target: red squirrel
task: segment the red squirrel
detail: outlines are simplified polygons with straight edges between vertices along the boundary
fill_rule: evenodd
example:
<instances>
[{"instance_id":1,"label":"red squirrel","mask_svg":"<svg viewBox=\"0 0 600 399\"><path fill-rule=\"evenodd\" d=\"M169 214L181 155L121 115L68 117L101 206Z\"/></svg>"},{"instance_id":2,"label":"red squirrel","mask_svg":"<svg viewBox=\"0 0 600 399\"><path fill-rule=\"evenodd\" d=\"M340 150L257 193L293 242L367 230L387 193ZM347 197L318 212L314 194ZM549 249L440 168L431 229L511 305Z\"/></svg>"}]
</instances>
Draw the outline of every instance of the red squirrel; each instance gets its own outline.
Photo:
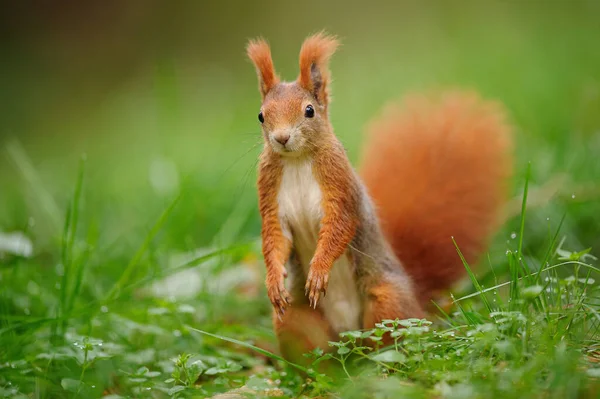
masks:
<instances>
[{"instance_id":1,"label":"red squirrel","mask_svg":"<svg viewBox=\"0 0 600 399\"><path fill-rule=\"evenodd\" d=\"M457 243L468 262L476 262L497 226L511 171L511 135L503 113L498 105L480 100L474 93L446 93L438 99L417 96L400 105L390 105L380 120L371 124L359 174L353 169L342 145L335 135L328 116L330 80L328 62L339 43L334 37L319 33L305 39L299 55L300 73L294 82L282 82L275 71L269 46L263 39L251 40L247 47L247 54L256 67L262 103L258 117L262 128L264 147L259 159L258 182L259 207L262 220L262 247L266 269L266 285L269 298L274 308L274 327L283 357L298 361L302 354L319 346L323 349L343 331L370 328L384 319L422 318L432 296L454 284L466 272L452 240Z\"/></svg>"}]
</instances>

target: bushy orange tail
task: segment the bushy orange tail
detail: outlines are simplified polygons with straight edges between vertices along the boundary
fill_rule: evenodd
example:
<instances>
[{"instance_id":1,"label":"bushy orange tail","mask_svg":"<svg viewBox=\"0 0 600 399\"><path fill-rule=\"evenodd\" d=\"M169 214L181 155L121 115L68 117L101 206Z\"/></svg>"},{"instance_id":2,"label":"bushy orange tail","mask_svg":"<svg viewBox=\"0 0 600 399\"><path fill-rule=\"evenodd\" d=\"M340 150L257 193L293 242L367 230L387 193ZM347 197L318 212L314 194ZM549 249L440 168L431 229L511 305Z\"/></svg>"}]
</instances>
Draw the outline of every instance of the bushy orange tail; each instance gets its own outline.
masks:
<instances>
[{"instance_id":1,"label":"bushy orange tail","mask_svg":"<svg viewBox=\"0 0 600 399\"><path fill-rule=\"evenodd\" d=\"M383 229L395 252L414 281L422 302L427 303L436 293L450 288L466 271L451 240L453 236L468 263L475 263L485 250L488 241L498 224L501 210L507 195L508 180L512 171L512 144L510 130L500 105L483 101L474 93L452 92L438 97L412 96L403 103L389 106L382 117L371 124L363 156L361 175L377 207Z\"/></svg>"}]
</instances>

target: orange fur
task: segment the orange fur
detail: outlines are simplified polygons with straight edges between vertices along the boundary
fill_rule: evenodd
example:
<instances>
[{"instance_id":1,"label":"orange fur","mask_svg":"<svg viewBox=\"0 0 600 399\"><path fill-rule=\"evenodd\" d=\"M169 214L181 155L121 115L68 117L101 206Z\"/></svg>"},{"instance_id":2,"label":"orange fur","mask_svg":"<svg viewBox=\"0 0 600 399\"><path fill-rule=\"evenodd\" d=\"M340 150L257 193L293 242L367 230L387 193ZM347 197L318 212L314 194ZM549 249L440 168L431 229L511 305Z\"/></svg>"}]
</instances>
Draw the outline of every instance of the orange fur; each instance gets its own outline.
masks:
<instances>
[{"instance_id":1,"label":"orange fur","mask_svg":"<svg viewBox=\"0 0 600 399\"><path fill-rule=\"evenodd\" d=\"M314 162L318 181L322 187L327 188L323 192L323 203L324 215L322 219L317 246L306 283L306 289L309 294L309 301L316 306L320 292L326 292L330 271L335 261L345 253L358 228L358 189L353 180L352 169L342 149L331 142L315 154Z\"/></svg>"},{"instance_id":2,"label":"orange fur","mask_svg":"<svg viewBox=\"0 0 600 399\"><path fill-rule=\"evenodd\" d=\"M298 78L299 85L313 94L319 102L326 106L329 101L329 94L328 89L330 78L330 74L328 64L330 58L338 47L339 43L337 39L322 32L307 38L302 45L300 53L300 74Z\"/></svg>"},{"instance_id":3,"label":"orange fur","mask_svg":"<svg viewBox=\"0 0 600 399\"><path fill-rule=\"evenodd\" d=\"M279 79L275 72L271 55L270 47L267 42L261 39L256 39L249 42L246 49L248 56L254 64L259 78L259 88L263 99L269 91L279 82Z\"/></svg>"},{"instance_id":4,"label":"orange fur","mask_svg":"<svg viewBox=\"0 0 600 399\"><path fill-rule=\"evenodd\" d=\"M258 187L259 195L259 207L262 218L262 240L263 254L267 270L266 285L269 298L280 317L284 314L286 307L291 303L291 298L284 285L284 279L286 275L285 266L291 251L291 242L283 234L278 215L277 194L281 178L281 165L277 158L273 157L270 153L266 153L261 158L259 170L264 173L259 173Z\"/></svg>"},{"instance_id":5,"label":"orange fur","mask_svg":"<svg viewBox=\"0 0 600 399\"><path fill-rule=\"evenodd\" d=\"M511 143L509 129L499 105L482 101L475 93L447 93L437 100L419 96L410 97L401 107L390 105L382 118L372 124L362 163L362 177L376 206L383 229L395 252L414 281L422 302L426 302L438 291L446 289L466 272L452 242L453 237L469 264L477 262L497 224L500 210L506 197L507 181L511 171Z\"/></svg>"},{"instance_id":6,"label":"orange fur","mask_svg":"<svg viewBox=\"0 0 600 399\"><path fill-rule=\"evenodd\" d=\"M371 288L368 293L369 298L365 306L363 313L363 328L374 328L375 324L385 320L389 320L426 317L419 303L412 290L408 289L405 290L386 282L375 285ZM387 334L382 337L385 345L389 344L394 340Z\"/></svg>"},{"instance_id":7,"label":"orange fur","mask_svg":"<svg viewBox=\"0 0 600 399\"><path fill-rule=\"evenodd\" d=\"M295 123L300 118L304 118L303 114L298 112L301 107L302 99L295 94L302 90L298 87L284 87L280 84L271 89L269 99L264 102L261 108L265 119L263 126L272 130L278 130L291 123Z\"/></svg>"},{"instance_id":8,"label":"orange fur","mask_svg":"<svg viewBox=\"0 0 600 399\"><path fill-rule=\"evenodd\" d=\"M336 337L331 333L329 326L320 311L312 309L307 305L293 305L281 319L274 313L273 323L275 331L280 347L280 351L285 358L295 363L300 364L310 365L311 360L303 356L306 353L315 348L319 347L325 351L328 347L328 342Z\"/></svg>"},{"instance_id":9,"label":"orange fur","mask_svg":"<svg viewBox=\"0 0 600 399\"><path fill-rule=\"evenodd\" d=\"M250 41L247 52L258 72L262 101L264 149L260 159L258 185L264 258L267 270L266 284L269 297L275 310L274 326L285 358L293 360L301 359L300 354L335 339L336 322L347 314L332 313L328 297L322 307L317 307L320 294L326 292L330 271L339 257L348 256L356 269L349 272L356 285L347 288L357 290L361 303L354 306L364 328L371 328L381 320L424 316L423 305L438 291L447 289L464 274L464 268L452 242L453 236L469 263L477 262L498 222L511 170L511 147L510 132L500 108L469 93L449 93L438 99L414 96L400 106L390 105L383 117L372 124L363 158L362 177L370 196L377 208L378 218L374 217L371 206L341 144L335 136L327 114L330 77L327 63L338 45L336 38L320 33L306 39L300 51L300 74L295 82L280 82L275 72L268 44L262 40ZM285 265L295 247L295 233L285 216L296 209L283 199L280 210L279 197L284 169L284 158L289 156L307 160L320 190L319 230L311 262L288 262L294 272L289 294L284 285L286 274ZM366 254L349 247L353 242L375 252ZM301 207L305 192L287 188L296 196ZM282 134L291 139L288 147L277 140ZM304 114L308 105L313 106L314 116ZM335 301L344 304L345 290ZM308 302L302 294L303 277ZM410 278L402 271L398 257ZM380 233L377 218L385 236Z\"/></svg>"}]
</instances>

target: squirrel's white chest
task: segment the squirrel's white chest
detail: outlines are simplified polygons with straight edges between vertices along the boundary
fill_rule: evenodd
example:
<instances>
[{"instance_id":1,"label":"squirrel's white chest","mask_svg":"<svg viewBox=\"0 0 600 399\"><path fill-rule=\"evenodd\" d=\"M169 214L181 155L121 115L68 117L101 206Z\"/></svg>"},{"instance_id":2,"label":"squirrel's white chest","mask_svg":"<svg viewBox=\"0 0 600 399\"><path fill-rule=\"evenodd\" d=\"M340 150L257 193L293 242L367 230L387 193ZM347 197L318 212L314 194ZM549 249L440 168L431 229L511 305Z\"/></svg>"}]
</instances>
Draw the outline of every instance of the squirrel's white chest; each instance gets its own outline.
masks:
<instances>
[{"instance_id":1,"label":"squirrel's white chest","mask_svg":"<svg viewBox=\"0 0 600 399\"><path fill-rule=\"evenodd\" d=\"M285 233L293 240L295 245L304 242L316 242L322 216L322 194L321 189L312 171L312 163L308 160L286 160L284 163L282 179L278 197L279 213Z\"/></svg>"},{"instance_id":2,"label":"squirrel's white chest","mask_svg":"<svg viewBox=\"0 0 600 399\"><path fill-rule=\"evenodd\" d=\"M313 173L312 162L308 160L284 160L283 173L278 196L279 214L284 233L293 242L293 246L303 270L303 276L290 275L290 279L299 278L306 278L317 244L321 221L324 214L322 204L323 197L321 188ZM326 296L321 298L319 305L335 332L359 329L361 305L359 296L355 281L354 265L346 253L335 262L330 274L329 285Z\"/></svg>"}]
</instances>

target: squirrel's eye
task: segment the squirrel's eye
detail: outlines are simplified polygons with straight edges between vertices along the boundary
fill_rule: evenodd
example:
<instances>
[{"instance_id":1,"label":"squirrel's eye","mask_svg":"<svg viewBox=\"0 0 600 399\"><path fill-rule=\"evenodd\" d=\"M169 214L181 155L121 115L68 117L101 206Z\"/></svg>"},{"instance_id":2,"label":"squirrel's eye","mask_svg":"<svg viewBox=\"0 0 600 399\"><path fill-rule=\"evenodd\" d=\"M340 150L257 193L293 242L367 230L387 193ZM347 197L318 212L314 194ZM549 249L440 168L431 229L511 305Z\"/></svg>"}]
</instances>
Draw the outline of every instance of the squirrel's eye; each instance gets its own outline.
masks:
<instances>
[{"instance_id":1,"label":"squirrel's eye","mask_svg":"<svg viewBox=\"0 0 600 399\"><path fill-rule=\"evenodd\" d=\"M311 105L307 105L305 109L305 117L310 118L314 117L315 112L313 106Z\"/></svg>"},{"instance_id":2,"label":"squirrel's eye","mask_svg":"<svg viewBox=\"0 0 600 399\"><path fill-rule=\"evenodd\" d=\"M261 111L258 115L258 120L259 118L260 123L264 123L264 117L262 112Z\"/></svg>"}]
</instances>

